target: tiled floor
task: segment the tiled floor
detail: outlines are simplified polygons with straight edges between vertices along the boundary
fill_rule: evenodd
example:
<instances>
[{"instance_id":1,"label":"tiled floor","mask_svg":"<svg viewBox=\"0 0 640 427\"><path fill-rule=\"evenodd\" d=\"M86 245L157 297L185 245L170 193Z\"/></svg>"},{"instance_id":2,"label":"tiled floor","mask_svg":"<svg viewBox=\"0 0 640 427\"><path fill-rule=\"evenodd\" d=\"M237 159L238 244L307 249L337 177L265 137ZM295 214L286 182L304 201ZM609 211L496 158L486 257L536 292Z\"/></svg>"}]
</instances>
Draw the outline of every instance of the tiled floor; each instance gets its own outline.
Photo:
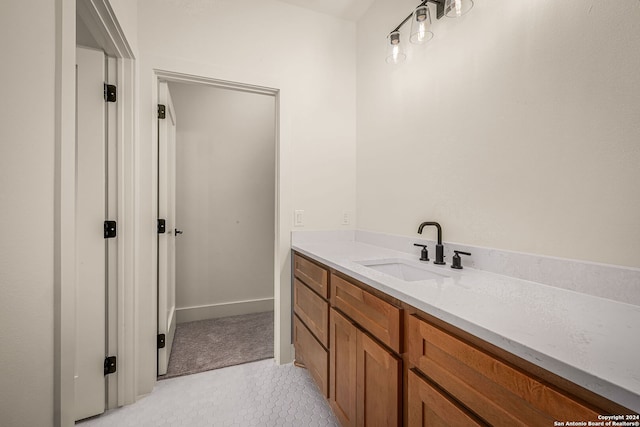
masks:
<instances>
[{"instance_id":1,"label":"tiled floor","mask_svg":"<svg viewBox=\"0 0 640 427\"><path fill-rule=\"evenodd\" d=\"M272 359L260 361L157 382L151 395L131 405L110 411L100 416L77 423L82 427L146 427L177 426L184 427L217 426L339 426L328 405L305 369L295 367L291 364L278 366Z\"/></svg>"}]
</instances>

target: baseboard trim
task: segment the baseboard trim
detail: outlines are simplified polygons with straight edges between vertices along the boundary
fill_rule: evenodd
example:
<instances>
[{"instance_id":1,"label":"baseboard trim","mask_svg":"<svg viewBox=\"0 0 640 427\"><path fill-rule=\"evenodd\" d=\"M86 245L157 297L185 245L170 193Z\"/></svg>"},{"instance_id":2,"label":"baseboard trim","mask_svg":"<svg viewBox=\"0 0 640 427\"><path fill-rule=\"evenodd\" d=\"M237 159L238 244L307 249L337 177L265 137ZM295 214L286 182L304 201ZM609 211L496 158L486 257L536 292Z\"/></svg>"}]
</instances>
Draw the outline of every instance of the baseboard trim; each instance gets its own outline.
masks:
<instances>
[{"instance_id":1,"label":"baseboard trim","mask_svg":"<svg viewBox=\"0 0 640 427\"><path fill-rule=\"evenodd\" d=\"M274 298L267 298L265 299L259 299L206 305L178 308L176 310L176 320L178 324L193 321L204 320L223 317L269 311L274 311Z\"/></svg>"}]
</instances>

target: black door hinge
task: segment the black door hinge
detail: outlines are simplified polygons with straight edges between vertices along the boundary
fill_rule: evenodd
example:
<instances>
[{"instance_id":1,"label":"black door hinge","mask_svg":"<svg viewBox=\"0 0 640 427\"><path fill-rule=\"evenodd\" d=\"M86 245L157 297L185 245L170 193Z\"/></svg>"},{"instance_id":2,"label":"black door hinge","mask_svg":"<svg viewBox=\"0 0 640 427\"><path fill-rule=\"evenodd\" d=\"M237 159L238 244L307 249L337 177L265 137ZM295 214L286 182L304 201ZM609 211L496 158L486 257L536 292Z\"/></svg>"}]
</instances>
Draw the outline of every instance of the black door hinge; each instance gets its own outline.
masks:
<instances>
[{"instance_id":1,"label":"black door hinge","mask_svg":"<svg viewBox=\"0 0 640 427\"><path fill-rule=\"evenodd\" d=\"M158 334L157 337L157 347L158 349L165 348L166 343L166 339L165 334Z\"/></svg>"},{"instance_id":2,"label":"black door hinge","mask_svg":"<svg viewBox=\"0 0 640 427\"><path fill-rule=\"evenodd\" d=\"M108 221L104 221L104 238L112 238L116 237L117 232L116 231L116 221L110 221L106 220Z\"/></svg>"},{"instance_id":3,"label":"black door hinge","mask_svg":"<svg viewBox=\"0 0 640 427\"><path fill-rule=\"evenodd\" d=\"M104 363L104 374L105 376L109 374L115 373L117 369L116 356L112 356L110 357L106 357Z\"/></svg>"},{"instance_id":4,"label":"black door hinge","mask_svg":"<svg viewBox=\"0 0 640 427\"><path fill-rule=\"evenodd\" d=\"M157 222L157 230L158 234L164 234L166 231L166 220L164 219L158 219Z\"/></svg>"},{"instance_id":5,"label":"black door hinge","mask_svg":"<svg viewBox=\"0 0 640 427\"><path fill-rule=\"evenodd\" d=\"M116 102L117 97L116 92L116 86L114 85L110 85L105 83L104 86L104 100L107 102Z\"/></svg>"},{"instance_id":6,"label":"black door hinge","mask_svg":"<svg viewBox=\"0 0 640 427\"><path fill-rule=\"evenodd\" d=\"M158 104L158 119L165 119L166 117L166 109L165 105L162 104Z\"/></svg>"}]
</instances>

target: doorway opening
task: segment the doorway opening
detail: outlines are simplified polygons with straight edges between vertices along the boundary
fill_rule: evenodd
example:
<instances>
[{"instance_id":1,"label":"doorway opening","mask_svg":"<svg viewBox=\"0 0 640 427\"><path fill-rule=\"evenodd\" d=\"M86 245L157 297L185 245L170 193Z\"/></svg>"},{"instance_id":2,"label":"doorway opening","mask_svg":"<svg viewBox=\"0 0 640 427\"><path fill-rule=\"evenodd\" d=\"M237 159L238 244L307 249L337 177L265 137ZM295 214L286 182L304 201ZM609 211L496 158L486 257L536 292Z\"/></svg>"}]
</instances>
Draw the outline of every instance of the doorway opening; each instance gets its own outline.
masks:
<instances>
[{"instance_id":1,"label":"doorway opening","mask_svg":"<svg viewBox=\"0 0 640 427\"><path fill-rule=\"evenodd\" d=\"M172 377L274 357L274 306L277 204L277 122L278 90L205 79L196 79L172 73L158 76L158 217L159 221L158 248L158 379Z\"/></svg>"}]
</instances>

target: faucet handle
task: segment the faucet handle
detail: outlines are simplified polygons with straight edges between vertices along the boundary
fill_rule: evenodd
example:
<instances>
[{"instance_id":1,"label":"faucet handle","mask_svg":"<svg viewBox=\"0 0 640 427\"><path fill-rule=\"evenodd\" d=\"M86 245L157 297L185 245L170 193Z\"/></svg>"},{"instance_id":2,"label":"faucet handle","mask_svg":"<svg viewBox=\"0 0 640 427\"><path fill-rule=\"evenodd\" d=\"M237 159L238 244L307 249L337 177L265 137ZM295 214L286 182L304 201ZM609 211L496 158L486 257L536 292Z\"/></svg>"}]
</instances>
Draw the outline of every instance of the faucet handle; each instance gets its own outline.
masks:
<instances>
[{"instance_id":1,"label":"faucet handle","mask_svg":"<svg viewBox=\"0 0 640 427\"><path fill-rule=\"evenodd\" d=\"M454 255L452 259L452 263L451 268L456 269L463 269L463 267L461 263L461 260L460 255L465 255L470 256L471 254L472 253L454 250Z\"/></svg>"},{"instance_id":2,"label":"faucet handle","mask_svg":"<svg viewBox=\"0 0 640 427\"><path fill-rule=\"evenodd\" d=\"M427 245L420 244L416 243L414 243L414 246L421 247L423 248L421 252L420 262L421 261L429 261Z\"/></svg>"}]
</instances>

